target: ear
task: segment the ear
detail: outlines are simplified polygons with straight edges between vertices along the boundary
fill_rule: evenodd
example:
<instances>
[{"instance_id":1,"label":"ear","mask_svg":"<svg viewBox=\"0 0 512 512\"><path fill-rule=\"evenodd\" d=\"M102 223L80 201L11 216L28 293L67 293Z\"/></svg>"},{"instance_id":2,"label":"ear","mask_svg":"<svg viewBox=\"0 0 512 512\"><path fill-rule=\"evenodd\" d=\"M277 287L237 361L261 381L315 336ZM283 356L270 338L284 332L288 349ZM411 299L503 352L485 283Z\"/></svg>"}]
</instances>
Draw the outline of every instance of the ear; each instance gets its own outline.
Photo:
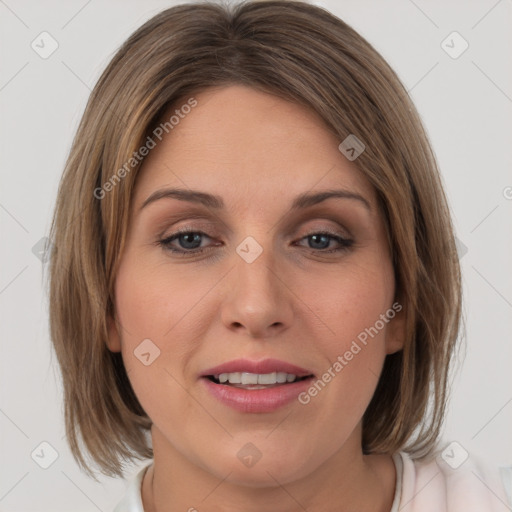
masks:
<instances>
[{"instance_id":1,"label":"ear","mask_svg":"<svg viewBox=\"0 0 512 512\"><path fill-rule=\"evenodd\" d=\"M114 318L110 313L107 317L108 335L107 346L111 352L121 352L121 343L120 338L119 331L118 327Z\"/></svg>"},{"instance_id":2,"label":"ear","mask_svg":"<svg viewBox=\"0 0 512 512\"><path fill-rule=\"evenodd\" d=\"M401 302L395 301L392 306L388 311L388 317L390 319L386 329L385 340L386 354L392 354L401 350L404 348L406 333L406 312L404 307Z\"/></svg>"}]
</instances>

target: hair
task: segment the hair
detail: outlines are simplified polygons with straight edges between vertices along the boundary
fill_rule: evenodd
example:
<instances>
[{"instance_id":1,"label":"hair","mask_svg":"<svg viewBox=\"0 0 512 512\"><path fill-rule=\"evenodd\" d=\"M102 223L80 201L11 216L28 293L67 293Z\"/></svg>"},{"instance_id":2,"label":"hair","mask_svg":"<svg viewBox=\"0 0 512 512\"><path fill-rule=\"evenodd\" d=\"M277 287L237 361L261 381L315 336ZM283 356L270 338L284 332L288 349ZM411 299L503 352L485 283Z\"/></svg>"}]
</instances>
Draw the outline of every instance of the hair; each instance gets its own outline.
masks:
<instances>
[{"instance_id":1,"label":"hair","mask_svg":"<svg viewBox=\"0 0 512 512\"><path fill-rule=\"evenodd\" d=\"M350 26L326 10L300 1L247 1L233 5L209 3L182 4L160 12L135 31L117 51L93 89L76 133L59 187L50 236L54 246L50 261L50 335L62 374L66 433L74 459L91 477L95 478L84 456L87 451L105 475L123 477L123 462L153 457L147 436L152 423L134 394L120 354L107 349L108 319L115 317L114 286L118 264L124 247L132 194L141 162L132 159L169 107L208 88L242 84L296 103L318 114L328 130L342 141L352 133L366 146L354 163L375 189L388 234L395 276L396 298L403 307L406 327L405 345L401 351L387 356L373 397L363 417L362 449L366 453L394 453L402 449L418 459L431 452L439 437L448 398L449 372L461 320L461 277L451 219L436 160L418 114L398 76L375 49Z\"/></svg>"}]
</instances>

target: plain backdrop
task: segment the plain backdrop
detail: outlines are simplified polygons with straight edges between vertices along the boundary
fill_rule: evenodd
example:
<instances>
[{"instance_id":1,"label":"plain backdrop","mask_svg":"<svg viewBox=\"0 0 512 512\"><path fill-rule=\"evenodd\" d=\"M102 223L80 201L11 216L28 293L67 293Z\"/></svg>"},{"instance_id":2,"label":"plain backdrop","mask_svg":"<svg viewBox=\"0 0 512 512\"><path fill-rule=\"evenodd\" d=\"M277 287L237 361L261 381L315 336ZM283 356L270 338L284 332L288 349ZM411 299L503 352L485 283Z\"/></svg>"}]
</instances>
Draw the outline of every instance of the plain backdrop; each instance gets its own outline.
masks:
<instances>
[{"instance_id":1,"label":"plain backdrop","mask_svg":"<svg viewBox=\"0 0 512 512\"><path fill-rule=\"evenodd\" d=\"M0 430L0 511L51 512L111 511L124 493L126 481L102 477L100 485L85 476L72 459L64 436L61 383L48 336L48 309L43 282L43 265L37 255L38 242L47 235L59 180L79 120L92 87L120 44L141 24L160 11L179 2L156 0L74 0L70 1L0 0L0 60L1 158L0 220L2 232L0 276L1 337ZM423 119L441 168L456 227L464 280L466 327L466 356L455 375L443 441L456 441L470 452L480 453L495 464L512 464L512 387L511 383L512 335L512 71L510 52L512 45L512 4L511 0L448 1L404 0L372 1L326 0L319 3L350 24L386 58L407 87ZM54 53L44 60L30 45L45 31L59 44ZM57 459L45 470L37 453ZM133 466L128 478L142 466Z\"/></svg>"}]
</instances>

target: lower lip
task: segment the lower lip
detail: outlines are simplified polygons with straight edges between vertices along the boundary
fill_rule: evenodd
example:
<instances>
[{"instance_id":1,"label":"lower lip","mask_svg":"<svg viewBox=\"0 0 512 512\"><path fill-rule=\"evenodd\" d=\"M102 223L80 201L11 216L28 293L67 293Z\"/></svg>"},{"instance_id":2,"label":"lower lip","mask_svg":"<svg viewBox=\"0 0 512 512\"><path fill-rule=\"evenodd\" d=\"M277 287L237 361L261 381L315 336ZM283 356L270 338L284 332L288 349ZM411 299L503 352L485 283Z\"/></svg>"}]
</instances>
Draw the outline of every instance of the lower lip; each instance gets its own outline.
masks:
<instances>
[{"instance_id":1,"label":"lower lip","mask_svg":"<svg viewBox=\"0 0 512 512\"><path fill-rule=\"evenodd\" d=\"M309 387L314 377L310 377L300 381L286 384L266 389L259 389L249 390L221 384L217 384L207 378L202 378L207 389L216 399L238 411L248 413L265 413L272 412L290 403Z\"/></svg>"}]
</instances>

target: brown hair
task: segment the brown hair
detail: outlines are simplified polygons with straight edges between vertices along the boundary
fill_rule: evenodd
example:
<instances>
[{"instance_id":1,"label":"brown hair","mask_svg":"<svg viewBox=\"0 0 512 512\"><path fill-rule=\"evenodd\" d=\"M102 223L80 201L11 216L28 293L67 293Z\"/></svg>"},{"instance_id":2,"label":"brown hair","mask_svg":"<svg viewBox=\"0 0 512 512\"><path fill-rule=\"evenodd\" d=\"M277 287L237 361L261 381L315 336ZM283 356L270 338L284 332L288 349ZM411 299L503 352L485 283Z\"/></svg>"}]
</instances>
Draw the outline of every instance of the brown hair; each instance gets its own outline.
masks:
<instances>
[{"instance_id":1,"label":"brown hair","mask_svg":"<svg viewBox=\"0 0 512 512\"><path fill-rule=\"evenodd\" d=\"M367 146L354 163L373 185L380 202L392 250L397 296L405 311L407 335L403 351L387 356L377 389L363 419L363 448L365 452L393 453L403 448L419 458L430 452L439 435L446 405L449 369L461 317L460 272L449 211L434 156L417 112L396 74L375 49L347 24L322 8L298 1L248 1L231 6L208 3L183 4L160 12L132 34L114 56L92 92L72 146L60 186L50 237L55 246L50 263L50 332L63 378L66 433L74 458L94 478L79 445L80 436L94 462L109 476L123 476L122 461L153 457L147 437L151 422L134 394L120 355L107 349L107 319L114 316L114 285L117 265L123 250L131 197L140 162L126 170L126 164L170 106L209 87L241 83L301 104L317 113L341 142L352 133ZM102 185L116 178L115 187Z\"/></svg>"}]
</instances>

